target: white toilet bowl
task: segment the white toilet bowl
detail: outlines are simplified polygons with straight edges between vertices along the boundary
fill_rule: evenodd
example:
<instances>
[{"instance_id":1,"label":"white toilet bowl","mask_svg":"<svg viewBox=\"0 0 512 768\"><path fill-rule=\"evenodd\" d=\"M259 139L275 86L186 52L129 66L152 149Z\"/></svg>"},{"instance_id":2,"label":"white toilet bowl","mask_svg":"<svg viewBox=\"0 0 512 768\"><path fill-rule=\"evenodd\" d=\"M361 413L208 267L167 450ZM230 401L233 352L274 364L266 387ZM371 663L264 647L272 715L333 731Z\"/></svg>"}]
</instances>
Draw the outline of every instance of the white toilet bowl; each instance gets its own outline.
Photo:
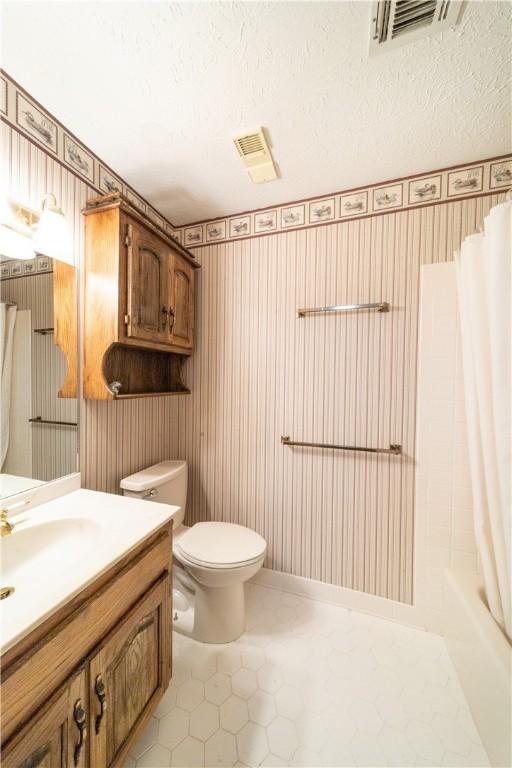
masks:
<instances>
[{"instance_id":1,"label":"white toilet bowl","mask_svg":"<svg viewBox=\"0 0 512 768\"><path fill-rule=\"evenodd\" d=\"M173 548L174 557L192 579L195 597L193 635L195 639L209 643L225 643L238 638L245 629L245 612L244 583L260 569L265 558L266 542L259 534L243 526L219 522L203 522L195 525L178 536Z\"/></svg>"},{"instance_id":2,"label":"white toilet bowl","mask_svg":"<svg viewBox=\"0 0 512 768\"><path fill-rule=\"evenodd\" d=\"M244 526L221 522L200 522L189 528L183 525L185 510L187 482L187 466L185 461L165 461L123 479L121 485L124 495L180 506L180 512L174 517L173 540L173 555L174 629L205 643L225 643L237 639L245 629L245 612L244 583L258 572L263 564L266 552L266 542L258 533Z\"/></svg>"}]
</instances>

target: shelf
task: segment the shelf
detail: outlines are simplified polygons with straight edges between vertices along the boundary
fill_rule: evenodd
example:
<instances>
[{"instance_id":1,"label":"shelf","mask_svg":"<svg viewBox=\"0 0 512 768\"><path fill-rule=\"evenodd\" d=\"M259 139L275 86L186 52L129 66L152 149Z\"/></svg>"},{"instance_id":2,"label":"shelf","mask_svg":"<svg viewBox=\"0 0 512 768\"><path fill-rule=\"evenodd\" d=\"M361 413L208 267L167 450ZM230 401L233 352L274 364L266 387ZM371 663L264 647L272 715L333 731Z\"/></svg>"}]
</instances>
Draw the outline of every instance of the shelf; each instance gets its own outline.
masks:
<instances>
[{"instance_id":1,"label":"shelf","mask_svg":"<svg viewBox=\"0 0 512 768\"><path fill-rule=\"evenodd\" d=\"M190 393L181 380L182 356L174 353L143 349L139 347L115 344L109 348L103 360L103 374L104 384L108 392L109 399L121 400L143 397L153 397L186 394ZM119 391L115 392L115 385L119 385Z\"/></svg>"}]
</instances>

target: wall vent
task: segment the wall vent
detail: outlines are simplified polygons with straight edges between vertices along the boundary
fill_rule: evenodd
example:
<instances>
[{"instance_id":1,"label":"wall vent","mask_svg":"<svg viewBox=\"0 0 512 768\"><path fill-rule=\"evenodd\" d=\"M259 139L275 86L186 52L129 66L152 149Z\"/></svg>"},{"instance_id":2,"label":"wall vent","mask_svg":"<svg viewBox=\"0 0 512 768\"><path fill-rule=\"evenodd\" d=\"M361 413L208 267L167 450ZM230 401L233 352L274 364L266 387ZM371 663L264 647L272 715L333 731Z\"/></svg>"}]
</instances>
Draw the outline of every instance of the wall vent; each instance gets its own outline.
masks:
<instances>
[{"instance_id":1,"label":"wall vent","mask_svg":"<svg viewBox=\"0 0 512 768\"><path fill-rule=\"evenodd\" d=\"M460 19L462 4L461 0L376 0L372 5L370 44L370 55L402 46L419 39L433 35L448 27L455 25Z\"/></svg>"},{"instance_id":2,"label":"wall vent","mask_svg":"<svg viewBox=\"0 0 512 768\"><path fill-rule=\"evenodd\" d=\"M234 142L238 152L243 161L251 180L255 183L261 183L273 180L277 178L277 174L273 158L262 128L256 131L239 135L234 138Z\"/></svg>"}]
</instances>

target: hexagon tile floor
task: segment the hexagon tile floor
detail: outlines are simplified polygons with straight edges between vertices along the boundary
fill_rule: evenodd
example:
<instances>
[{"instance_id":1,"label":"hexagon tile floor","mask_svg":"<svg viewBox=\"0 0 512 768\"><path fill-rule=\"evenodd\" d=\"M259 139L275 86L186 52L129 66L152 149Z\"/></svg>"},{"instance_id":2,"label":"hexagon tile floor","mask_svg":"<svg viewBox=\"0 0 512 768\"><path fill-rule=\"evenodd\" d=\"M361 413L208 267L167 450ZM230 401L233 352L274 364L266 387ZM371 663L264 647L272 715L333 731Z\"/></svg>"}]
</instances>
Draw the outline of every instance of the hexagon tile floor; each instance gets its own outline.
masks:
<instances>
[{"instance_id":1,"label":"hexagon tile floor","mask_svg":"<svg viewBox=\"0 0 512 768\"><path fill-rule=\"evenodd\" d=\"M127 763L127 768L192 768L222 766L314 766L489 766L487 758L442 638L387 621L276 590L248 584L247 589L247 631L237 642L221 646L201 644L174 633L173 680Z\"/></svg>"}]
</instances>

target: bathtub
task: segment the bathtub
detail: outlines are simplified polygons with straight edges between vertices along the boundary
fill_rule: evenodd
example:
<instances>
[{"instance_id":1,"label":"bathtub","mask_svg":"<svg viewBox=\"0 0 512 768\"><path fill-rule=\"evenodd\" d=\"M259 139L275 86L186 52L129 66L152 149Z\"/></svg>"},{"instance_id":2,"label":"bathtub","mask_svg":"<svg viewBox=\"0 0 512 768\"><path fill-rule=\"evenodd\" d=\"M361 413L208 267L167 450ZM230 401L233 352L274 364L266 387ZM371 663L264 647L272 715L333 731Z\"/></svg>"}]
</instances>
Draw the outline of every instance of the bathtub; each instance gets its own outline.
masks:
<instances>
[{"instance_id":1,"label":"bathtub","mask_svg":"<svg viewBox=\"0 0 512 768\"><path fill-rule=\"evenodd\" d=\"M511 671L512 649L510 643L492 617L487 607L481 579L473 574L447 569L446 574L445 607L445 637L449 652L456 669L474 719L492 766L510 766L512 757L511 734L512 713L511 708Z\"/></svg>"}]
</instances>

